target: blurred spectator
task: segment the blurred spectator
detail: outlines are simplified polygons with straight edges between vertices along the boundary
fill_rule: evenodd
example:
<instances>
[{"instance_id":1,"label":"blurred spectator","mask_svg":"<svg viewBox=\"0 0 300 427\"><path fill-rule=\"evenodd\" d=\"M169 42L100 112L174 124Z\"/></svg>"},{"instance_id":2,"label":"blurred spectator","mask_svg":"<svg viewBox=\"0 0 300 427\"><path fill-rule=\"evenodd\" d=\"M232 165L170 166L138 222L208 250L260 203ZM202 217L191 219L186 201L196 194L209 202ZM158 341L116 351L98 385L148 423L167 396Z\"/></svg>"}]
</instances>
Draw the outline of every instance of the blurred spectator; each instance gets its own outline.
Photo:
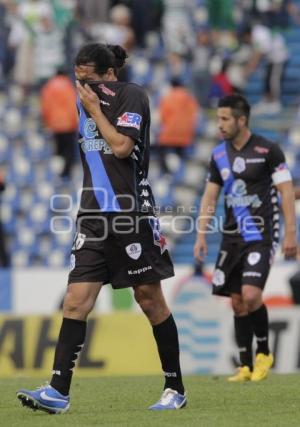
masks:
<instances>
[{"instance_id":1,"label":"blurred spectator","mask_svg":"<svg viewBox=\"0 0 300 427\"><path fill-rule=\"evenodd\" d=\"M63 157L65 163L64 168L61 174L62 177L70 178L75 159L75 149L77 141L78 118L76 106L76 91L71 80L67 75L64 70L59 70L56 75L45 84L41 92L41 110L43 119L46 126L52 132L56 146L56 154Z\"/></svg>"},{"instance_id":2,"label":"blurred spectator","mask_svg":"<svg viewBox=\"0 0 300 427\"><path fill-rule=\"evenodd\" d=\"M167 71L169 79L170 80L175 79L179 80L185 84L186 85L187 85L191 83L191 68L189 63L185 58L184 56L176 52L169 52L167 56Z\"/></svg>"},{"instance_id":3,"label":"blurred spectator","mask_svg":"<svg viewBox=\"0 0 300 427\"><path fill-rule=\"evenodd\" d=\"M158 139L158 150L161 167L164 173L169 173L170 171L167 164L166 157L169 151L175 151L180 158L184 160L186 153L186 148L193 145L199 111L199 105L194 97L183 85L180 80L175 78L171 80L171 87L167 94L162 98L159 107L160 125L161 123Z\"/></svg>"},{"instance_id":4,"label":"blurred spectator","mask_svg":"<svg viewBox=\"0 0 300 427\"><path fill-rule=\"evenodd\" d=\"M219 99L225 96L233 94L234 90L229 79L227 72L230 61L224 60L222 64L220 72L217 73L213 76L210 88L209 95L210 106L214 107L218 104Z\"/></svg>"},{"instance_id":5,"label":"blurred spectator","mask_svg":"<svg viewBox=\"0 0 300 427\"><path fill-rule=\"evenodd\" d=\"M209 23L212 29L220 31L225 30L234 30L233 7L233 0L206 0L207 5L209 17Z\"/></svg>"},{"instance_id":6,"label":"blurred spectator","mask_svg":"<svg viewBox=\"0 0 300 427\"><path fill-rule=\"evenodd\" d=\"M0 221L0 267L9 267L10 263L8 254L6 248L6 238L3 226L1 220ZM0 193L2 193L5 189L5 184L4 177L0 171Z\"/></svg>"},{"instance_id":7,"label":"blurred spectator","mask_svg":"<svg viewBox=\"0 0 300 427\"><path fill-rule=\"evenodd\" d=\"M109 8L110 4L110 0L77 0L77 5L82 11L82 18L87 21L93 23L100 21L103 22L107 22L108 20Z\"/></svg>"},{"instance_id":8,"label":"blurred spectator","mask_svg":"<svg viewBox=\"0 0 300 427\"><path fill-rule=\"evenodd\" d=\"M110 22L108 23L99 23L92 26L91 30L91 34L96 41L113 45L120 45L129 53L135 45L135 39L134 32L131 25L131 11L126 5L121 4L115 6L111 9L109 14ZM118 78L121 81L129 81L129 67L126 63L119 71Z\"/></svg>"},{"instance_id":9,"label":"blurred spectator","mask_svg":"<svg viewBox=\"0 0 300 427\"><path fill-rule=\"evenodd\" d=\"M190 59L195 45L195 37L192 22L194 8L194 4L193 0L164 0L165 9L163 17L163 35L165 44L167 51L176 53Z\"/></svg>"},{"instance_id":10,"label":"blurred spectator","mask_svg":"<svg viewBox=\"0 0 300 427\"><path fill-rule=\"evenodd\" d=\"M254 7L254 17L260 19L263 24L270 28L283 30L288 28L290 26L291 18L299 24L300 20L299 10L296 4L291 0L256 0Z\"/></svg>"},{"instance_id":11,"label":"blurred spectator","mask_svg":"<svg viewBox=\"0 0 300 427\"><path fill-rule=\"evenodd\" d=\"M26 95L27 91L35 82L36 73L35 75L34 52L34 43L41 21L44 17L51 16L52 12L51 8L48 2L46 1L25 0L18 4L17 8L13 10L13 3L10 5L13 16L11 30L9 38L9 42L16 52L16 59L14 73L14 77L16 82L24 88L24 95ZM42 62L44 58L40 58Z\"/></svg>"},{"instance_id":12,"label":"blurred spectator","mask_svg":"<svg viewBox=\"0 0 300 427\"><path fill-rule=\"evenodd\" d=\"M213 51L210 32L208 28L204 28L198 32L196 37L197 43L193 53L192 72L192 85L193 91L199 102L202 107L208 107L208 102L209 90L211 83L210 67L209 66Z\"/></svg>"},{"instance_id":13,"label":"blurred spectator","mask_svg":"<svg viewBox=\"0 0 300 427\"><path fill-rule=\"evenodd\" d=\"M253 53L249 61L246 65L244 71L245 78L246 77L250 76L256 69L259 63L264 59L265 68L265 72L263 94L263 98L258 104L253 107L253 114L273 114L278 113L281 109L281 101L280 103L282 81L285 67L289 56L285 40L282 35L278 32L273 31L269 28L261 24L255 24L252 29L245 29L251 32L251 40L253 48Z\"/></svg>"},{"instance_id":14,"label":"blurred spectator","mask_svg":"<svg viewBox=\"0 0 300 427\"><path fill-rule=\"evenodd\" d=\"M40 18L39 24L36 29L34 40L34 69L35 81L38 85L38 87L42 86L47 80L55 74L56 70L64 64L64 53L63 38L64 34L63 31L56 26L52 14L44 13Z\"/></svg>"},{"instance_id":15,"label":"blurred spectator","mask_svg":"<svg viewBox=\"0 0 300 427\"><path fill-rule=\"evenodd\" d=\"M126 6L121 4L115 6L111 9L109 14L110 22L108 23L98 23L92 26L92 35L98 42L105 43L115 45L119 45L123 47L126 51L130 51L134 47L135 43L135 39L133 30L131 24L131 10Z\"/></svg>"}]
</instances>

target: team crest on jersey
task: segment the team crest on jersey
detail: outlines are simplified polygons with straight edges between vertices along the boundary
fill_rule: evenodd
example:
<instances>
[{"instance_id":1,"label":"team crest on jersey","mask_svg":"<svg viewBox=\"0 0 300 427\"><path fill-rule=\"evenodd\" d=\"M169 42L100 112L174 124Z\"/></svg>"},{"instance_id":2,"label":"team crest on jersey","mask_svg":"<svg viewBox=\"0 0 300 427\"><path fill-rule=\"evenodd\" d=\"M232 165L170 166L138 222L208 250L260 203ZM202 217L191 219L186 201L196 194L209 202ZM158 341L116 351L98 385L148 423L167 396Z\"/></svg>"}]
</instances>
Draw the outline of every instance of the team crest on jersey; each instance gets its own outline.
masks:
<instances>
[{"instance_id":1,"label":"team crest on jersey","mask_svg":"<svg viewBox=\"0 0 300 427\"><path fill-rule=\"evenodd\" d=\"M241 157L236 157L234 161L233 166L232 168L234 172L238 173L242 173L246 169L246 165L245 160Z\"/></svg>"},{"instance_id":2,"label":"team crest on jersey","mask_svg":"<svg viewBox=\"0 0 300 427\"><path fill-rule=\"evenodd\" d=\"M261 254L258 252L252 252L250 253L249 254L247 260L249 264L250 265L252 266L256 264L260 261L261 257Z\"/></svg>"},{"instance_id":3,"label":"team crest on jersey","mask_svg":"<svg viewBox=\"0 0 300 427\"><path fill-rule=\"evenodd\" d=\"M142 252L142 247L140 243L133 243L125 247L126 252L131 259L137 260L140 256Z\"/></svg>"},{"instance_id":4,"label":"team crest on jersey","mask_svg":"<svg viewBox=\"0 0 300 427\"><path fill-rule=\"evenodd\" d=\"M149 223L152 229L153 235L154 244L160 247L161 254L163 254L166 249L167 251L167 243L166 239L161 230L160 225L158 218L154 217L150 217L152 218L149 218Z\"/></svg>"},{"instance_id":5,"label":"team crest on jersey","mask_svg":"<svg viewBox=\"0 0 300 427\"><path fill-rule=\"evenodd\" d=\"M225 181L229 178L230 174L230 170L227 168L223 168L220 173L223 180L224 181Z\"/></svg>"},{"instance_id":6,"label":"team crest on jersey","mask_svg":"<svg viewBox=\"0 0 300 427\"><path fill-rule=\"evenodd\" d=\"M86 237L86 235L81 233L76 233L74 241L72 248L72 250L77 250L81 249L84 244Z\"/></svg>"},{"instance_id":7,"label":"team crest on jersey","mask_svg":"<svg viewBox=\"0 0 300 427\"><path fill-rule=\"evenodd\" d=\"M128 127L134 128L138 130L140 130L140 127L142 119L141 115L140 115L136 113L128 112L126 112L121 115L123 116L118 117L117 126Z\"/></svg>"}]
</instances>

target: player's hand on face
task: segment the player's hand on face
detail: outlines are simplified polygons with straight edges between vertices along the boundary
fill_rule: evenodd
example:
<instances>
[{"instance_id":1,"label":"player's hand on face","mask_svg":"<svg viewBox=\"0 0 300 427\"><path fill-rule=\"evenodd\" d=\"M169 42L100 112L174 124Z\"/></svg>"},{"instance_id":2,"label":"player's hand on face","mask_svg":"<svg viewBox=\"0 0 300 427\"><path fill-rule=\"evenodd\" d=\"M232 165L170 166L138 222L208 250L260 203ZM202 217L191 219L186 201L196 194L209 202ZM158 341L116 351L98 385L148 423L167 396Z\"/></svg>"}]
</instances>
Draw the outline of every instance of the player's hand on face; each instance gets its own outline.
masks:
<instances>
[{"instance_id":1,"label":"player's hand on face","mask_svg":"<svg viewBox=\"0 0 300 427\"><path fill-rule=\"evenodd\" d=\"M286 234L288 235L285 235L282 246L282 251L286 259L295 259L297 255L297 242L296 237L294 234L290 235Z\"/></svg>"},{"instance_id":2,"label":"player's hand on face","mask_svg":"<svg viewBox=\"0 0 300 427\"><path fill-rule=\"evenodd\" d=\"M99 99L97 95L90 87L86 82L83 87L77 79L76 84L76 85L80 100L85 109L92 115L97 113L101 111Z\"/></svg>"},{"instance_id":3,"label":"player's hand on face","mask_svg":"<svg viewBox=\"0 0 300 427\"><path fill-rule=\"evenodd\" d=\"M203 262L205 257L206 257L208 252L207 247L206 240L203 238L197 238L197 239L194 246L194 256L197 261L202 262Z\"/></svg>"}]
</instances>

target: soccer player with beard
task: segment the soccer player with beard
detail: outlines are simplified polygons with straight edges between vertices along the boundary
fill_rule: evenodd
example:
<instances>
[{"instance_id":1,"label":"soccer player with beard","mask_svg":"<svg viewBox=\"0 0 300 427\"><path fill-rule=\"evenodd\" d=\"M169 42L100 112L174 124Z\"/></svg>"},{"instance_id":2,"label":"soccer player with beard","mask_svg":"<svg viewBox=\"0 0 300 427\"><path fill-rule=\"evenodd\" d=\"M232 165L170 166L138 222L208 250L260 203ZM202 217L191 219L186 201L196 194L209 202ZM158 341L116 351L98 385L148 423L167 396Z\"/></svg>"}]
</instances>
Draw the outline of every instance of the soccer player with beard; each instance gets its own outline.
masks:
<instances>
[{"instance_id":1,"label":"soccer player with beard","mask_svg":"<svg viewBox=\"0 0 300 427\"><path fill-rule=\"evenodd\" d=\"M164 390L160 400L149 408L153 410L178 409L187 405L180 368L178 335L176 325L163 296L160 280L173 276L173 265L168 252L165 238L161 232L158 220L155 215L155 203L148 180L150 115L148 98L144 90L137 84L118 82L117 71L124 65L127 55L122 47L92 43L81 48L75 60L75 72L77 81L79 121L79 144L84 173L83 189L77 220L77 232L72 249L68 286L63 307L63 320L56 348L51 383L34 391L19 390L17 396L24 406L52 413L63 413L69 409L70 401L69 393L74 365L85 339L87 318L103 285L110 283L114 289L132 287L135 298L152 326L165 378Z\"/></svg>"},{"instance_id":2,"label":"soccer player with beard","mask_svg":"<svg viewBox=\"0 0 300 427\"><path fill-rule=\"evenodd\" d=\"M259 135L253 134L248 127L250 107L246 99L239 95L231 95L220 99L217 112L218 128L224 141L213 150L207 182L203 196L199 215L198 232L194 248L194 256L201 262L207 253L206 234L209 229L209 224L214 214L218 197L222 188L224 189L225 207L225 222L222 228L223 237L212 281L213 285L213 295L230 296L234 315L234 323L236 340L239 348L241 365L235 375L229 378L230 382L259 381L266 378L273 363L273 357L270 352L268 339L269 331L268 313L262 298L263 291L269 272L275 250L279 240L279 218L278 191L281 196L281 205L285 226L282 250L286 258L295 258L297 245L294 194L291 176L285 161L284 154L279 146ZM252 359L252 348L253 334L256 338L257 346L254 367Z\"/></svg>"}]
</instances>

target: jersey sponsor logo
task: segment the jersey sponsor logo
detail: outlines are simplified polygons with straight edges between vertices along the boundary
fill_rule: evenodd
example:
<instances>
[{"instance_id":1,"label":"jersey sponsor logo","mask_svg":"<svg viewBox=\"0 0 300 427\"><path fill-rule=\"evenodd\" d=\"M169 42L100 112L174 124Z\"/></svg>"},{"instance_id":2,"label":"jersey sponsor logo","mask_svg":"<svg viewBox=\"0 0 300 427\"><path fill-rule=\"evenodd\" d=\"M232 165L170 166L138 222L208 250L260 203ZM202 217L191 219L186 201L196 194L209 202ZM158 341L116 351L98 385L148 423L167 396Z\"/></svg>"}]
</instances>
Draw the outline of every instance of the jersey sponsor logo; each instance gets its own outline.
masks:
<instances>
[{"instance_id":1,"label":"jersey sponsor logo","mask_svg":"<svg viewBox=\"0 0 300 427\"><path fill-rule=\"evenodd\" d=\"M264 147L259 146L255 146L254 149L254 151L258 152L260 154L267 154L269 151L269 149Z\"/></svg>"},{"instance_id":2,"label":"jersey sponsor logo","mask_svg":"<svg viewBox=\"0 0 300 427\"><path fill-rule=\"evenodd\" d=\"M216 269L213 274L212 281L212 283L216 286L223 286L225 282L225 275L223 271L219 269Z\"/></svg>"},{"instance_id":3,"label":"jersey sponsor logo","mask_svg":"<svg viewBox=\"0 0 300 427\"><path fill-rule=\"evenodd\" d=\"M243 273L243 277L260 277L263 275L259 272L248 271L244 272Z\"/></svg>"},{"instance_id":4,"label":"jersey sponsor logo","mask_svg":"<svg viewBox=\"0 0 300 427\"><path fill-rule=\"evenodd\" d=\"M138 275L146 272L150 270L152 270L152 266L148 265L149 266L142 267L135 270L128 270L128 275Z\"/></svg>"},{"instance_id":5,"label":"jersey sponsor logo","mask_svg":"<svg viewBox=\"0 0 300 427\"><path fill-rule=\"evenodd\" d=\"M72 248L72 250L77 250L81 249L84 244L86 237L86 235L82 233L76 233L74 241Z\"/></svg>"},{"instance_id":6,"label":"jersey sponsor logo","mask_svg":"<svg viewBox=\"0 0 300 427\"><path fill-rule=\"evenodd\" d=\"M214 154L214 159L215 161L225 156L225 154L226 154L224 150L222 151L221 151L218 153Z\"/></svg>"},{"instance_id":7,"label":"jersey sponsor logo","mask_svg":"<svg viewBox=\"0 0 300 427\"><path fill-rule=\"evenodd\" d=\"M220 173L223 180L224 181L228 179L230 175L230 171L229 168L223 168Z\"/></svg>"},{"instance_id":8,"label":"jersey sponsor logo","mask_svg":"<svg viewBox=\"0 0 300 427\"><path fill-rule=\"evenodd\" d=\"M243 180L239 179L235 180L232 186L231 193L225 196L226 202L228 208L242 207L246 207L250 206L256 208L260 207L262 203L257 194L251 195L247 195L246 183Z\"/></svg>"},{"instance_id":9,"label":"jersey sponsor logo","mask_svg":"<svg viewBox=\"0 0 300 427\"><path fill-rule=\"evenodd\" d=\"M110 103L107 102L103 100L100 100L100 102L101 104L106 106L110 106Z\"/></svg>"},{"instance_id":10,"label":"jersey sponsor logo","mask_svg":"<svg viewBox=\"0 0 300 427\"><path fill-rule=\"evenodd\" d=\"M71 254L70 259L70 263L69 270L70 272L74 270L76 263L76 258L74 254Z\"/></svg>"},{"instance_id":11,"label":"jersey sponsor logo","mask_svg":"<svg viewBox=\"0 0 300 427\"><path fill-rule=\"evenodd\" d=\"M99 84L99 86L98 86L101 91L105 94L109 96L115 97L116 93L103 84Z\"/></svg>"},{"instance_id":12,"label":"jersey sponsor logo","mask_svg":"<svg viewBox=\"0 0 300 427\"><path fill-rule=\"evenodd\" d=\"M149 223L152 229L153 237L154 244L160 248L160 251L162 255L167 249L167 243L166 239L161 230L160 225L158 218L154 217L150 217L152 218L149 218Z\"/></svg>"},{"instance_id":13,"label":"jersey sponsor logo","mask_svg":"<svg viewBox=\"0 0 300 427\"><path fill-rule=\"evenodd\" d=\"M91 118L87 118L84 123L83 130L84 135L83 136L87 139L94 139L95 137L99 135L95 121Z\"/></svg>"},{"instance_id":14,"label":"jersey sponsor logo","mask_svg":"<svg viewBox=\"0 0 300 427\"><path fill-rule=\"evenodd\" d=\"M249 253L249 254L247 258L248 263L252 266L256 264L260 261L261 257L261 254L258 252L253 252Z\"/></svg>"},{"instance_id":15,"label":"jersey sponsor logo","mask_svg":"<svg viewBox=\"0 0 300 427\"><path fill-rule=\"evenodd\" d=\"M127 246L126 246L125 250L129 257L135 260L137 260L140 256L142 252L142 247L140 243L134 243Z\"/></svg>"},{"instance_id":16,"label":"jersey sponsor logo","mask_svg":"<svg viewBox=\"0 0 300 427\"><path fill-rule=\"evenodd\" d=\"M121 115L123 116L118 117L117 126L128 127L134 128L138 130L140 130L141 120L142 122L142 116L136 113L128 112L126 112Z\"/></svg>"},{"instance_id":17,"label":"jersey sponsor logo","mask_svg":"<svg viewBox=\"0 0 300 427\"><path fill-rule=\"evenodd\" d=\"M242 173L246 169L246 165L245 160L241 157L236 157L234 161L233 166L232 168L234 172L238 173Z\"/></svg>"},{"instance_id":18,"label":"jersey sponsor logo","mask_svg":"<svg viewBox=\"0 0 300 427\"><path fill-rule=\"evenodd\" d=\"M248 164L249 163L262 163L266 162L266 159L264 158L253 158L251 159L246 159L246 163Z\"/></svg>"},{"instance_id":19,"label":"jersey sponsor logo","mask_svg":"<svg viewBox=\"0 0 300 427\"><path fill-rule=\"evenodd\" d=\"M82 149L84 153L94 151L99 151L103 152L103 154L109 155L113 154L112 150L105 140L103 139L88 139L81 142L81 149Z\"/></svg>"}]
</instances>

